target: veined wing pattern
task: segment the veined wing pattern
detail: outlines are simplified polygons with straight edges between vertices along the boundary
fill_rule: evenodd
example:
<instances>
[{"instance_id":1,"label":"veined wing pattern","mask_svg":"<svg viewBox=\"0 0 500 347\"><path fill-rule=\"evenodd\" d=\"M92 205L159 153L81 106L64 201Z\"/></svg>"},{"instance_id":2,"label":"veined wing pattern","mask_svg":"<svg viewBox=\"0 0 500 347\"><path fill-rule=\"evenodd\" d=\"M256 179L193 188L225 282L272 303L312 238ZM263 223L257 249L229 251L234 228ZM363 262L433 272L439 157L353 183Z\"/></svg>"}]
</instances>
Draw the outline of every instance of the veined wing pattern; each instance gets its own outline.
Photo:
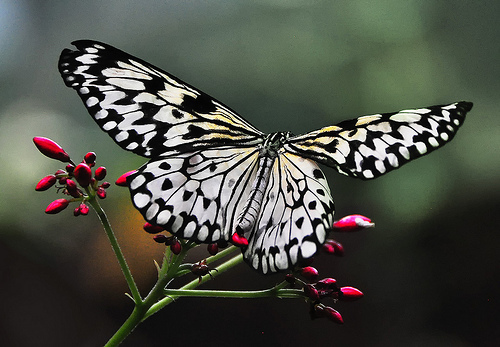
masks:
<instances>
[{"instance_id":1,"label":"veined wing pattern","mask_svg":"<svg viewBox=\"0 0 500 347\"><path fill-rule=\"evenodd\" d=\"M76 90L93 118L122 148L152 159L127 179L133 203L148 222L161 226L178 237L202 243L213 243L221 240L230 241L233 234L237 233L248 240L248 246L242 248L246 262L264 274L290 269L317 253L333 224L334 205L326 179L315 161L334 167L341 173L364 179L377 177L435 149L452 139L473 104L466 102L362 117L298 136L283 132L265 135L223 104L166 72L104 43L83 40L74 42L77 50L64 49L60 57L59 70L67 86Z\"/></svg>"}]
</instances>

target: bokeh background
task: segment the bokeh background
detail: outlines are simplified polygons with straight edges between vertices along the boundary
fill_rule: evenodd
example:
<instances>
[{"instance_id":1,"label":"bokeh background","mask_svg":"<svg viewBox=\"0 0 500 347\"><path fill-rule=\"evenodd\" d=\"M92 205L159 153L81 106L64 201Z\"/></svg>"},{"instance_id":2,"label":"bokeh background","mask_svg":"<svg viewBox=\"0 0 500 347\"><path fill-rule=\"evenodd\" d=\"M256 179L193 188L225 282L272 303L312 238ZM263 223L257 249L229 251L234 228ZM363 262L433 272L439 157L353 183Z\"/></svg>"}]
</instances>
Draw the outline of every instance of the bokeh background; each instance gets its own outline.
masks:
<instances>
[{"instance_id":1,"label":"bokeh background","mask_svg":"<svg viewBox=\"0 0 500 347\"><path fill-rule=\"evenodd\" d=\"M142 164L145 160L122 150L93 123L75 92L65 87L57 71L58 55L72 40L88 38L109 43L162 68L224 102L265 132L284 130L300 133L361 115L468 100L475 106L453 142L435 153L376 180L365 182L345 177L325 168L336 203L338 216L359 212L372 218L378 226L363 233L337 236L347 250L344 258L323 255L314 262L324 277L333 276L343 285L357 286L366 294L362 301L336 305L346 321L342 327L325 320L310 320L305 302L273 299L258 300L182 299L144 322L123 346L233 345L244 346L496 346L500 344L499 316L500 244L498 215L500 197L499 116L500 76L500 2L496 1L303 0L273 1L68 1L4 0L0 2L0 297L0 345L5 346L102 346L131 312L126 285L95 215L74 218L70 209L52 217L43 212L48 203L58 196L52 191L38 194L33 188L40 178L57 170L61 165L40 155L31 142L33 136L47 136L59 142L74 158L80 158L88 151L97 151L98 164L107 166L110 181ZM112 186L103 202L144 295L156 279L153 258L160 262L163 249L141 230L142 220L130 204L127 190ZM207 284L206 288L241 289L266 288L281 280L281 275L262 277L243 264L235 270Z\"/></svg>"}]
</instances>

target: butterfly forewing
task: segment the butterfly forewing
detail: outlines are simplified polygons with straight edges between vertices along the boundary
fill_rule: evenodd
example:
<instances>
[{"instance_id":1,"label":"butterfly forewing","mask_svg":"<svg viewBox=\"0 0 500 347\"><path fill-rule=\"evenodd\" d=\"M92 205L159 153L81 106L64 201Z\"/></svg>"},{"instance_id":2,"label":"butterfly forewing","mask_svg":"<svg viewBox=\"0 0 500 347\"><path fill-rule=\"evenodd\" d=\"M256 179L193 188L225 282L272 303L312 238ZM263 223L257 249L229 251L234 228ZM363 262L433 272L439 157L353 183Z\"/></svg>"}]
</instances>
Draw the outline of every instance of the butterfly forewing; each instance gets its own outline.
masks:
<instances>
[{"instance_id":1,"label":"butterfly forewing","mask_svg":"<svg viewBox=\"0 0 500 347\"><path fill-rule=\"evenodd\" d=\"M95 121L123 148L146 157L154 157L192 151L197 149L230 144L237 146L257 145L262 142L263 134L228 108L207 95L146 62L108 45L92 41L83 40L72 43L79 49L74 51L66 49L62 52L59 63L59 70L67 86L76 90Z\"/></svg>"},{"instance_id":2,"label":"butterfly forewing","mask_svg":"<svg viewBox=\"0 0 500 347\"><path fill-rule=\"evenodd\" d=\"M284 147L287 151L301 155L335 168L340 172L347 175L364 179L369 179L377 177L397 168L409 161L429 153L442 146L453 138L456 132L463 122L466 114L472 107L472 103L466 102L459 102L448 105L437 106L397 112L365 116L288 139Z\"/></svg>"}]
</instances>

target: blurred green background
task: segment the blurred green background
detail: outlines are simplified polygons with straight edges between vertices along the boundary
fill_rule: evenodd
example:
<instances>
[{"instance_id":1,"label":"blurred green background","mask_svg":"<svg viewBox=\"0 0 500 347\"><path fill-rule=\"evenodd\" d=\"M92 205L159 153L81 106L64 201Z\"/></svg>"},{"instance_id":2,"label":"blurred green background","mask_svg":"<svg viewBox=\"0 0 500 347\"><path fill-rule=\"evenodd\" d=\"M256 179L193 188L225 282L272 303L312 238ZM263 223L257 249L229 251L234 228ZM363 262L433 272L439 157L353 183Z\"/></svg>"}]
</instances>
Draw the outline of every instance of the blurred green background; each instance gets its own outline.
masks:
<instances>
[{"instance_id":1,"label":"blurred green background","mask_svg":"<svg viewBox=\"0 0 500 347\"><path fill-rule=\"evenodd\" d=\"M110 181L142 164L145 160L122 150L94 124L75 92L65 87L57 71L58 55L74 40L87 38L106 42L161 67L230 106L263 131L289 130L297 134L361 115L468 100L475 106L452 144L377 180L365 182L345 177L325 168L337 207L337 217L358 212L371 217L378 226L366 232L336 237L346 248L345 258L322 256L314 262L324 277L333 276L342 284L358 287L366 294L362 301L335 305L345 318L344 327L322 320L310 321L306 303L286 300L234 300L182 299L148 320L135 331L123 346L201 345L276 346L332 345L339 346L496 346L500 344L499 291L500 287L498 210L500 198L499 116L500 76L500 1L319 1L292 0L286 1L50 1L4 0L0 2L0 141L1 145L0 210L0 345L5 346L101 346L125 319L133 306L125 295L126 285L95 215L74 218L70 209L52 217L42 212L57 195L52 191L39 194L33 190L39 179L62 166L40 155L31 142L34 136L47 136L59 142L77 161L88 151L97 151L97 164L107 166ZM131 208L127 190L111 187L104 204L144 294L155 280L154 259L161 260L162 248L141 230L141 217ZM243 289L266 288L281 280L281 275L262 277L243 264L238 269L209 283L206 288Z\"/></svg>"}]
</instances>

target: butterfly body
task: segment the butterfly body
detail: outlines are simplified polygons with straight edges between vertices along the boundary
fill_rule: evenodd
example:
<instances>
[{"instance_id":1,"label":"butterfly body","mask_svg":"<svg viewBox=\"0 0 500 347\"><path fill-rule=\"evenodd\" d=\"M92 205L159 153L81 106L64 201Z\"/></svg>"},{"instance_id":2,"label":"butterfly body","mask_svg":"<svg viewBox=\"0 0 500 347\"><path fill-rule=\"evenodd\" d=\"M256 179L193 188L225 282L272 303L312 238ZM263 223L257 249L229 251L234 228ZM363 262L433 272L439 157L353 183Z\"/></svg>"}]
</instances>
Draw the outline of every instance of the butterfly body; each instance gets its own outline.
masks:
<instances>
[{"instance_id":1,"label":"butterfly body","mask_svg":"<svg viewBox=\"0 0 500 347\"><path fill-rule=\"evenodd\" d=\"M334 205L326 179L316 162L335 168L341 173L363 179L375 178L440 147L453 138L473 104L466 102L361 117L297 136L284 132L264 134L223 104L159 68L104 43L85 40L73 42L78 50L63 50L58 67L66 85L76 90L97 124L122 148L151 159L127 179L133 203L148 222L161 226L178 237L202 243L212 243L222 240L229 241L235 232L249 240L249 245L242 249L246 262L264 274L290 269L318 252L333 224Z\"/></svg>"}]
</instances>

